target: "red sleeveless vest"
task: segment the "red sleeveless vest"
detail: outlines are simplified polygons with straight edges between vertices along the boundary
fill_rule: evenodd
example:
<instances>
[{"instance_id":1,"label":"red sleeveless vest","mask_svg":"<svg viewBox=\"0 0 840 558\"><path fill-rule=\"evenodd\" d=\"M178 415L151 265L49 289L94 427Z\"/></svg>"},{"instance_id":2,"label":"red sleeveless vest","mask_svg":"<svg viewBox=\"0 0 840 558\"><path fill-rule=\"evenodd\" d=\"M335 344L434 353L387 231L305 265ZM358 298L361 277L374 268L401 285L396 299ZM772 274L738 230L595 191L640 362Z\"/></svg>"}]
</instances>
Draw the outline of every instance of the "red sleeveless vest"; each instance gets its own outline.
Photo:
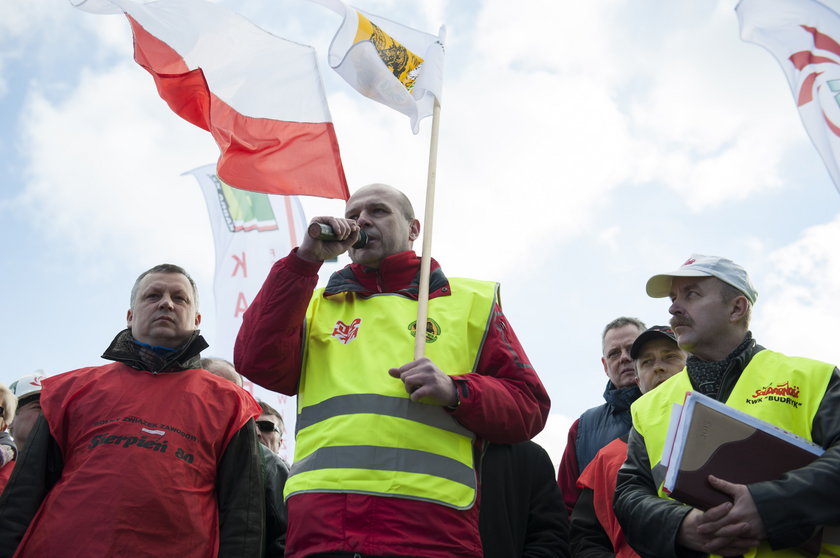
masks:
<instances>
[{"instance_id":1,"label":"red sleeveless vest","mask_svg":"<svg viewBox=\"0 0 840 558\"><path fill-rule=\"evenodd\" d=\"M231 438L251 418L260 415L260 407L247 392L201 369L157 374L134 369L120 362L103 366L81 369L45 379L40 401L51 432L62 451L64 466L61 478L45 498L18 549L16 556L82 556L216 557L219 544L218 506L216 496L216 468Z\"/></svg>"}]
</instances>

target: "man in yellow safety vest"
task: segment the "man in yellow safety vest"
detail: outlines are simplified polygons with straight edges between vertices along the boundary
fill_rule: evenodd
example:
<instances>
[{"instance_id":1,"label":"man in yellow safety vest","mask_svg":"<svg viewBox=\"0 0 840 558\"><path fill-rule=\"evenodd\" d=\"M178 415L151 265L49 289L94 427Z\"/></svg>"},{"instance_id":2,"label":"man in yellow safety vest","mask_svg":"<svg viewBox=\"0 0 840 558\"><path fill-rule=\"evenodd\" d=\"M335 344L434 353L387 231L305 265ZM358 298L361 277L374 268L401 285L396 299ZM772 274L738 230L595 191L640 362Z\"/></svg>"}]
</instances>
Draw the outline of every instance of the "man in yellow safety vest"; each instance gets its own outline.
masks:
<instances>
[{"instance_id":1,"label":"man in yellow safety vest","mask_svg":"<svg viewBox=\"0 0 840 558\"><path fill-rule=\"evenodd\" d=\"M726 556L791 557L800 555L794 549L817 536L822 545L821 556L839 556L834 530L824 526L840 523L840 374L834 365L803 358L788 357L757 345L748 328L757 293L744 269L729 259L694 254L676 271L654 276L647 283L646 292L653 298L670 297L671 325L680 346L691 354L683 371L635 402L632 408L633 426L629 439L627 460L619 472L614 508L628 541L640 555L654 557L701 556L710 554ZM780 479L749 484L737 484L709 475L710 486L730 497L731 501L703 511L667 498L662 491L661 460L672 403L681 403L688 390L698 391L817 443L826 449L825 454L808 466L787 473Z\"/></svg>"}]
</instances>

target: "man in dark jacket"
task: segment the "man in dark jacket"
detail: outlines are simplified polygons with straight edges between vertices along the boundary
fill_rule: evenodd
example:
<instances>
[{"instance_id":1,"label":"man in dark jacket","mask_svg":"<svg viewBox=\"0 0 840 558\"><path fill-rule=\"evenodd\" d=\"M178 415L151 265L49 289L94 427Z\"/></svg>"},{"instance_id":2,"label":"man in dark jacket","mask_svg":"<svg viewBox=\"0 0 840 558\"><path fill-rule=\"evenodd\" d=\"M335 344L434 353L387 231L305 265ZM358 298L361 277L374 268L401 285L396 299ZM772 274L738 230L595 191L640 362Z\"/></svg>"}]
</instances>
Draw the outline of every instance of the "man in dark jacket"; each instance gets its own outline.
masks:
<instances>
[{"instance_id":1,"label":"man in dark jacket","mask_svg":"<svg viewBox=\"0 0 840 558\"><path fill-rule=\"evenodd\" d=\"M140 274L132 290L126 328L117 335L102 357L116 362L69 372L43 379L40 400L43 414L38 418L0 502L0 556L43 556L88 557L152 555L160 557L209 556L230 557L259 556L262 550L263 496L254 419L260 408L246 392L199 368L199 352L208 346L196 329L200 322L195 284L183 268L164 263Z\"/></svg>"},{"instance_id":2,"label":"man in dark jacket","mask_svg":"<svg viewBox=\"0 0 840 558\"><path fill-rule=\"evenodd\" d=\"M570 427L565 448L558 471L558 481L569 516L580 494L577 479L599 450L618 437L627 433L631 427L630 406L641 394L635 380L635 370L629 353L634 340L647 328L640 319L628 317L619 317L607 324L602 334L602 365L608 380L603 396L606 403L587 410Z\"/></svg>"},{"instance_id":3,"label":"man in dark jacket","mask_svg":"<svg viewBox=\"0 0 840 558\"><path fill-rule=\"evenodd\" d=\"M479 525L485 558L568 558L572 556L569 549L569 523L559 490L554 478L553 466L547 452L532 440L516 444L489 444L481 464L481 486Z\"/></svg>"},{"instance_id":4,"label":"man in dark jacket","mask_svg":"<svg viewBox=\"0 0 840 558\"><path fill-rule=\"evenodd\" d=\"M681 347L691 354L683 371L633 404L633 429L629 436L627 460L619 472L614 508L628 541L639 554L648 557L692 557L713 554L721 555L780 556L776 551L806 544L814 538L824 545L821 556L838 555L836 532L822 526L840 523L840 373L834 365L777 354L756 344L748 328L757 293L744 269L730 260L712 256L693 255L677 270L650 278L645 290L653 298L670 297L671 324ZM661 491L662 479L660 461L671 405L682 402L686 391L693 389L813 441L827 450L810 465L790 472L779 479L740 485L709 475L708 483L732 500L704 511L667 498ZM791 395L777 398L768 387L785 386Z\"/></svg>"},{"instance_id":5,"label":"man in dark jacket","mask_svg":"<svg viewBox=\"0 0 840 558\"><path fill-rule=\"evenodd\" d=\"M282 421L278 412L262 401L258 401L262 411L256 422L259 445L260 460L263 477L265 500L265 549L262 558L280 558L284 557L287 525L287 517L283 491L289 472L288 466L276 452L277 448L270 447L265 442L265 413L273 413ZM200 366L215 375L233 382L239 387L244 389L242 377L235 369L233 364L224 359L216 357L201 358ZM272 430L277 428L274 422L268 421Z\"/></svg>"},{"instance_id":6,"label":"man in dark jacket","mask_svg":"<svg viewBox=\"0 0 840 558\"><path fill-rule=\"evenodd\" d=\"M603 447L582 473L578 482L582 489L570 521L570 542L575 558L605 558L609 557L634 558L639 557L628 545L613 512L613 498L615 490L617 473L626 458L628 432ZM673 330L666 326L653 326L637 337L632 346L631 353L636 371L636 380L641 392L647 393L684 368L687 354L678 347Z\"/></svg>"}]
</instances>

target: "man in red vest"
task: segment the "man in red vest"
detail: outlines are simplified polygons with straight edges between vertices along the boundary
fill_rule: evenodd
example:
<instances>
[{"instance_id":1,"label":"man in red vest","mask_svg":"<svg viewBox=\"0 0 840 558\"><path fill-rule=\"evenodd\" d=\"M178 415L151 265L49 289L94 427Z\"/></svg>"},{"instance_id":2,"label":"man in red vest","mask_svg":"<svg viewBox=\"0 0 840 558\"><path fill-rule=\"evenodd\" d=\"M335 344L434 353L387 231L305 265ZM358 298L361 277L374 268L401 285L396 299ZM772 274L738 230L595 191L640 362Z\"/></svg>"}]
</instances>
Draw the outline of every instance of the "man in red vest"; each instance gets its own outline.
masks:
<instances>
[{"instance_id":1,"label":"man in red vest","mask_svg":"<svg viewBox=\"0 0 840 558\"><path fill-rule=\"evenodd\" d=\"M164 263L141 274L132 289L126 329L119 333L102 356L114 363L67 372L42 381L41 402L42 416L36 421L14 473L0 501L0 557L21 556L103 557L110 556L200 557L219 556L259 556L262 548L263 493L254 419L261 408L245 391L199 368L200 351L208 346L198 331L197 288L188 274L179 266Z\"/></svg>"}]
</instances>

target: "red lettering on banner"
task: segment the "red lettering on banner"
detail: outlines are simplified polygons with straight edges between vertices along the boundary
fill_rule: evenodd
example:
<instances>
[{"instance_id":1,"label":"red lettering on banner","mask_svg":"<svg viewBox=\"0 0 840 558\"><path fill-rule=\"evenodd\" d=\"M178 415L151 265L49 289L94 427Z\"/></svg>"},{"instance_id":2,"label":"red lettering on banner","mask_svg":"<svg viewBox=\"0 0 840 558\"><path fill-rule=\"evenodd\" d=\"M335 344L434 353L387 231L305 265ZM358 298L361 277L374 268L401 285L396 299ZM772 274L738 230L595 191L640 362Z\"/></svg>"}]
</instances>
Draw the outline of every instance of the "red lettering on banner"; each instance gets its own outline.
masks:
<instances>
[{"instance_id":1,"label":"red lettering on banner","mask_svg":"<svg viewBox=\"0 0 840 558\"><path fill-rule=\"evenodd\" d=\"M241 316L248 308L248 303L245 297L244 293L240 292L238 295L236 304L234 317L237 318Z\"/></svg>"},{"instance_id":2,"label":"red lettering on banner","mask_svg":"<svg viewBox=\"0 0 840 558\"><path fill-rule=\"evenodd\" d=\"M242 273L243 278L247 278L247 270L246 253L242 251L241 255L241 259L236 255L232 255L232 258L235 260L236 264L231 276L236 276L237 272L241 267Z\"/></svg>"}]
</instances>

